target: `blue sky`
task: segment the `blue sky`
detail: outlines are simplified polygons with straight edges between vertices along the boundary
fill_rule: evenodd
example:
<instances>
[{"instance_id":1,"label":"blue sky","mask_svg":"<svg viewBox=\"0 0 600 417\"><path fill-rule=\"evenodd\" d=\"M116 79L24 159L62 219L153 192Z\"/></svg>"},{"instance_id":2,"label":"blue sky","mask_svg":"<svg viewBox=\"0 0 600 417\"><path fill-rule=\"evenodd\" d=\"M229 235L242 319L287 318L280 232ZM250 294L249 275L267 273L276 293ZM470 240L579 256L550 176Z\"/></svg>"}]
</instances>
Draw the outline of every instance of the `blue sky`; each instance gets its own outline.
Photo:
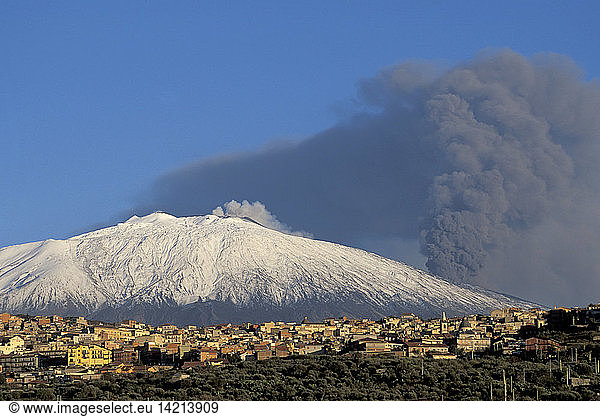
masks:
<instances>
[{"instance_id":1,"label":"blue sky","mask_svg":"<svg viewBox=\"0 0 600 417\"><path fill-rule=\"evenodd\" d=\"M114 220L129 212L157 178L188 163L219 154L254 149L273 140L305 138L335 124L351 108L358 80L373 76L379 69L409 59L434 60L451 64L468 59L482 49L508 47L527 56L540 52L556 52L570 56L586 73L588 80L600 76L598 15L600 6L597 2L554 2L550 1L488 2L477 1L441 2L364 1L176 2L137 1L123 2L46 2L6 1L0 2L0 139L3 147L0 153L0 246L53 238L64 238Z\"/></svg>"}]
</instances>

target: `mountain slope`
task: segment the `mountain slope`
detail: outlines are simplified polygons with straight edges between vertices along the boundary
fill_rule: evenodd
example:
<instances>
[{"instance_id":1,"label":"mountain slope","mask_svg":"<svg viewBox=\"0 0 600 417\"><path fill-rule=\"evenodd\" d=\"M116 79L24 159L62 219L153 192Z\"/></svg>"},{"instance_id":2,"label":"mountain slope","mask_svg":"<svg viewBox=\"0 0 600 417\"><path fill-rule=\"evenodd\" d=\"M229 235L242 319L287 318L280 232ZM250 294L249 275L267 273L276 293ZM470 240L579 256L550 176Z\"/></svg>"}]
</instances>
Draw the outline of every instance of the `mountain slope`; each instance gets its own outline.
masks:
<instances>
[{"instance_id":1,"label":"mountain slope","mask_svg":"<svg viewBox=\"0 0 600 417\"><path fill-rule=\"evenodd\" d=\"M0 249L0 309L15 313L81 315L111 320L131 318L153 322L202 323L232 321L297 320L308 314L313 319L340 315L376 317L412 312L428 316L442 313L459 314L482 312L505 306L531 307L531 303L476 287L454 285L407 265L360 250L332 243L284 234L264 227L247 219L211 215L179 218L163 213L155 213L141 218L133 217L126 222L61 241L51 240L8 247Z\"/></svg>"}]
</instances>

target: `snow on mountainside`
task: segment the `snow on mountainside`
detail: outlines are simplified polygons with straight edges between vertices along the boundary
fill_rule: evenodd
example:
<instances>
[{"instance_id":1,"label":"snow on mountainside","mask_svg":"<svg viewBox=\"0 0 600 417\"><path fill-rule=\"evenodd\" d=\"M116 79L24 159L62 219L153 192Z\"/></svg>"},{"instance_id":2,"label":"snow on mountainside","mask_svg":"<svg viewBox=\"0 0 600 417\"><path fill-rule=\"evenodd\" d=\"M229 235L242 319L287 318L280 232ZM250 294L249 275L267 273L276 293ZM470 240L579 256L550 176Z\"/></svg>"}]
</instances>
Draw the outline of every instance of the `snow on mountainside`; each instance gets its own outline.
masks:
<instances>
[{"instance_id":1,"label":"snow on mountainside","mask_svg":"<svg viewBox=\"0 0 600 417\"><path fill-rule=\"evenodd\" d=\"M423 315L481 313L503 306L532 307L532 303L472 286L457 286L402 263L360 250L328 242L289 235L266 228L248 219L212 215L180 218L163 213L156 213L140 218L135 216L123 223L64 240L52 240L0 248L0 310L16 313L82 315L106 320L135 319L159 323L167 322L204 324L229 321L298 320L305 315L317 320L329 316L378 317L412 311Z\"/></svg>"}]
</instances>

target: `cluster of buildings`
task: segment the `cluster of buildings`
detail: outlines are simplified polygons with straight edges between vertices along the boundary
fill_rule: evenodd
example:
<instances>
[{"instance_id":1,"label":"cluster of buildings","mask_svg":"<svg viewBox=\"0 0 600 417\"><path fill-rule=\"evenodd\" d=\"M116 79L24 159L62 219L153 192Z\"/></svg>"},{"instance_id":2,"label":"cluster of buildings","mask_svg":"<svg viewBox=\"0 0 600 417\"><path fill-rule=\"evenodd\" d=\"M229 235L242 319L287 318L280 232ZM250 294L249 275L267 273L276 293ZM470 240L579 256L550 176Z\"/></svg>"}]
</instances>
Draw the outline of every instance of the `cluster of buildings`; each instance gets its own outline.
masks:
<instances>
[{"instance_id":1,"label":"cluster of buildings","mask_svg":"<svg viewBox=\"0 0 600 417\"><path fill-rule=\"evenodd\" d=\"M200 366L217 366L233 362L300 355L331 354L351 354L366 355L389 354L402 357L428 357L438 359L452 359L462 355L473 356L486 352L508 355L532 353L548 355L565 348L553 340L532 337L539 328L555 322L561 327L575 315L577 325L597 325L600 320L600 305L592 305L583 313L577 309L523 310L512 308L491 311L490 315L471 315L464 317L446 317L424 320L413 314L404 314L399 317L389 317L376 321L365 319L333 318L311 323L306 318L300 323L268 322L257 324L248 323L239 325L227 324L203 327L191 326L179 327L169 324L154 326L130 320L115 324L87 320L83 317L31 316L0 314L0 373L8 383L29 384L43 384L53 380L96 379L108 373L155 372L176 367L182 370Z\"/></svg>"}]
</instances>

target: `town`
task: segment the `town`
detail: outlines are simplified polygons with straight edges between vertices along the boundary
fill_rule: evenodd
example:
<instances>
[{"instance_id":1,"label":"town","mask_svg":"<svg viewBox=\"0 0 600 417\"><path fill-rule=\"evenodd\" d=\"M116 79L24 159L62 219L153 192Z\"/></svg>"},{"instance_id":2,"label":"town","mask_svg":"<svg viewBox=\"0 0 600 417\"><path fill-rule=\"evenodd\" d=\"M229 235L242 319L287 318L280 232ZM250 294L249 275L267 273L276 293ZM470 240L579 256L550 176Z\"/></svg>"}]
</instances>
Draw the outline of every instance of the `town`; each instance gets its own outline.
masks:
<instances>
[{"instance_id":1,"label":"town","mask_svg":"<svg viewBox=\"0 0 600 417\"><path fill-rule=\"evenodd\" d=\"M169 324L154 326L130 320L112 324L76 317L15 315L8 313L0 314L0 377L7 384L29 387L58 382L101 379L106 374L152 373L176 369L178 378L186 378L185 371L193 368L307 355L343 355L407 357L418 357L443 360L478 357L484 355L533 356L544 359L556 359L558 367L562 358L577 361L578 350L550 338L536 337L540 329L566 330L571 328L600 331L600 304L593 304L583 308L564 308L523 310L512 308L491 311L489 315L470 315L463 317L442 317L424 320L413 314L403 314L398 317L387 317L376 321L367 319L331 318L313 323L306 318L299 323L269 322L257 324L225 324L201 327L191 325L180 327ZM594 358L594 372L600 373L600 361Z\"/></svg>"}]
</instances>

